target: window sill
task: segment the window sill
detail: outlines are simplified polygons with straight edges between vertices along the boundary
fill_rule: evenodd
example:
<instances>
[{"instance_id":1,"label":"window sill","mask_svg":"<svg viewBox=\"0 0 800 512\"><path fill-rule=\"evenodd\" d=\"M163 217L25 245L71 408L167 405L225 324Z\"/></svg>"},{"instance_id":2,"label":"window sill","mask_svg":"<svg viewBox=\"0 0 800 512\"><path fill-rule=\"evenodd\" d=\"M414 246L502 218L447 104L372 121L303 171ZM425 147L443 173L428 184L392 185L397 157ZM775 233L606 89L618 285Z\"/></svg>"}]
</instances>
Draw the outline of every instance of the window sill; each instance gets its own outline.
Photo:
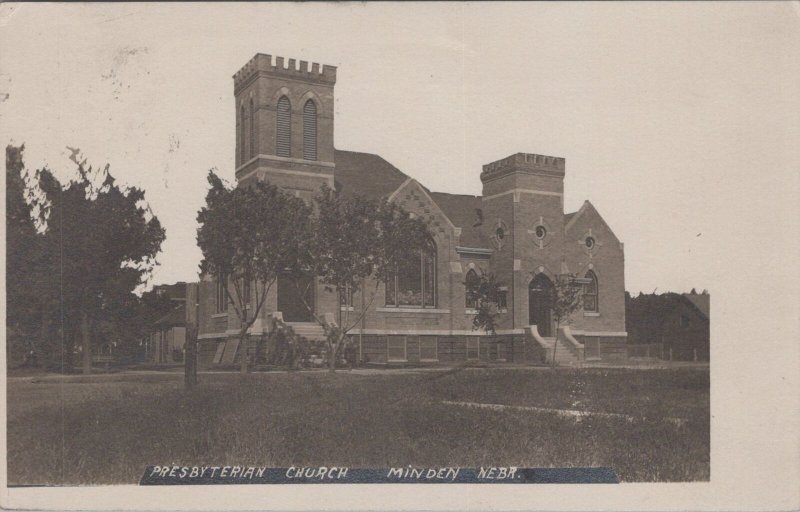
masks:
<instances>
[{"instance_id":1,"label":"window sill","mask_svg":"<svg viewBox=\"0 0 800 512\"><path fill-rule=\"evenodd\" d=\"M467 308L465 311L465 315L475 315L479 314L477 309L473 309ZM508 312L507 308L501 308L503 309L498 309L498 313L503 314L507 313Z\"/></svg>"},{"instance_id":2,"label":"window sill","mask_svg":"<svg viewBox=\"0 0 800 512\"><path fill-rule=\"evenodd\" d=\"M379 307L375 310L379 312L398 313L424 313L447 314L451 313L449 309L420 308L392 307Z\"/></svg>"},{"instance_id":3,"label":"window sill","mask_svg":"<svg viewBox=\"0 0 800 512\"><path fill-rule=\"evenodd\" d=\"M340 309L342 311L354 311L354 307L352 306L341 306Z\"/></svg>"},{"instance_id":4,"label":"window sill","mask_svg":"<svg viewBox=\"0 0 800 512\"><path fill-rule=\"evenodd\" d=\"M225 312L221 312L223 313L216 313L211 315L211 318L220 318L227 317L229 313Z\"/></svg>"},{"instance_id":5,"label":"window sill","mask_svg":"<svg viewBox=\"0 0 800 512\"><path fill-rule=\"evenodd\" d=\"M409 361L406 359L387 359L387 363L406 363Z\"/></svg>"},{"instance_id":6,"label":"window sill","mask_svg":"<svg viewBox=\"0 0 800 512\"><path fill-rule=\"evenodd\" d=\"M439 362L439 361L438 357L437 359L420 359L420 362L423 363L434 363Z\"/></svg>"},{"instance_id":7,"label":"window sill","mask_svg":"<svg viewBox=\"0 0 800 512\"><path fill-rule=\"evenodd\" d=\"M584 312L583 315L585 317L599 317L601 313L597 312Z\"/></svg>"}]
</instances>

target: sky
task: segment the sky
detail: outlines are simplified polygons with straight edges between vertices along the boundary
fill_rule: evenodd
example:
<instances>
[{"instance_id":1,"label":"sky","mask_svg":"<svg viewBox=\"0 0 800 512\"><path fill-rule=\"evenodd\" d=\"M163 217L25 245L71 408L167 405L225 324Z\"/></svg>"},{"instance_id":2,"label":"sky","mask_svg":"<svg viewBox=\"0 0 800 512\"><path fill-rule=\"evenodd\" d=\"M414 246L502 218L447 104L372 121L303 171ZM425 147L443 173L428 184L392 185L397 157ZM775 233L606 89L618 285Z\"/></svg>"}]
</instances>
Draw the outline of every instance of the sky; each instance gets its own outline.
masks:
<instances>
[{"instance_id":1,"label":"sky","mask_svg":"<svg viewBox=\"0 0 800 512\"><path fill-rule=\"evenodd\" d=\"M207 170L214 168L233 182L235 131L232 75L258 52L338 66L335 107L335 146L339 149L377 153L433 191L480 195L480 166L520 151L566 158L565 209L571 213L588 198L626 246L626 289L632 292L711 290L736 273L754 269L775 280L797 255L798 173L800 166L800 9L797 3L552 3L532 4L416 3L186 4L0 4L0 142L24 145L27 168L47 166L64 178L75 170L68 148L79 148L90 164L105 166L123 183L144 188L148 202L168 233L151 283L196 280L201 255L195 241L197 212L205 198ZM788 242L782 253L773 247Z\"/></svg>"}]
</instances>

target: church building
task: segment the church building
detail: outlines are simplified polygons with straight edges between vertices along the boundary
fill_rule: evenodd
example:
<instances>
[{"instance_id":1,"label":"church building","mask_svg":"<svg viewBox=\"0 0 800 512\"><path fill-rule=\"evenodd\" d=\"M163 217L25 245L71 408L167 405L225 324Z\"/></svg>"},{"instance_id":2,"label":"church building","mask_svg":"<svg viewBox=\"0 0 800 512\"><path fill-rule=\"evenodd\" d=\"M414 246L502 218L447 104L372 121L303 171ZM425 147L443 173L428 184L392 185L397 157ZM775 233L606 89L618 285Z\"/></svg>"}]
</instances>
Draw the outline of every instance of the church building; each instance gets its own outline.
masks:
<instances>
[{"instance_id":1,"label":"church building","mask_svg":"<svg viewBox=\"0 0 800 512\"><path fill-rule=\"evenodd\" d=\"M378 294L359 325L349 332L360 361L373 364L452 364L470 361L536 363L551 359L557 335L556 360L563 365L596 358L624 357L626 352L624 266L624 246L588 200L575 212L564 212L565 158L520 152L489 163L474 171L483 188L480 197L432 191L377 155L334 148L334 95L337 67L258 54L234 75L236 130L236 180L241 187L254 180L266 180L310 201L324 183L342 193L390 200L427 221L433 236L429 247L421 251L418 270L380 284ZM200 282L199 337L202 364L231 363L238 359L237 316L227 303L222 283L207 275ZM252 346L268 335L274 318L281 318L299 334L311 340L323 338L323 331L303 304L293 283L279 278L251 330ZM494 273L502 288L498 331L493 336L472 328L475 310L465 291L481 270ZM557 334L548 292L559 274L576 274L582 287L582 307ZM317 283L306 297L318 316L332 315L339 310L360 310L358 294L341 305L336 293Z\"/></svg>"}]
</instances>

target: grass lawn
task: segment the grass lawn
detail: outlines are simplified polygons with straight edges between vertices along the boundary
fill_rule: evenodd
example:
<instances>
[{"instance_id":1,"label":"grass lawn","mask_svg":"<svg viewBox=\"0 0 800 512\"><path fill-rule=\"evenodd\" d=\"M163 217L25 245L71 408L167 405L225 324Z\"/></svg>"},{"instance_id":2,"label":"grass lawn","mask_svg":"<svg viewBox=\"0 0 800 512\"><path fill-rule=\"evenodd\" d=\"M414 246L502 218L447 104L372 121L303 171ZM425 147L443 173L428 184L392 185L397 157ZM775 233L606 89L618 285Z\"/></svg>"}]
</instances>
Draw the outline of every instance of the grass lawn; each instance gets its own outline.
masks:
<instances>
[{"instance_id":1,"label":"grass lawn","mask_svg":"<svg viewBox=\"0 0 800 512\"><path fill-rule=\"evenodd\" d=\"M709 479L709 369L688 368L664 370L586 369L473 369L446 372L322 373L200 374L201 385L192 394L183 391L181 374L122 374L106 376L8 380L8 484L90 484L137 483L146 465L217 465L390 467L395 466L481 466L560 467L609 466L625 481L688 481ZM449 405L445 400L616 413L634 416L634 421L609 416L565 417L543 411L511 409L497 410ZM683 423L669 422L663 418L683 418Z\"/></svg>"}]
</instances>

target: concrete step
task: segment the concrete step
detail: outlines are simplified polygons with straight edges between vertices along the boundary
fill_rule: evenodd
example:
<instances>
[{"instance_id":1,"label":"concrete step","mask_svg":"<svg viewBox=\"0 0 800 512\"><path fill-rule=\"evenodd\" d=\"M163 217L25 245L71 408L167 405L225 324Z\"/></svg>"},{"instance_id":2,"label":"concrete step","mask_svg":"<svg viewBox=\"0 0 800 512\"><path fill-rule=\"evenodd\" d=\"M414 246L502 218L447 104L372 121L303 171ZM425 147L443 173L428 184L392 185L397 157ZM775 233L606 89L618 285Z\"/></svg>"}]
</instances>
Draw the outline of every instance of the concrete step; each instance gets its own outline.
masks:
<instances>
[{"instance_id":1,"label":"concrete step","mask_svg":"<svg viewBox=\"0 0 800 512\"><path fill-rule=\"evenodd\" d=\"M556 362L560 364L571 364L579 361L579 357L567 346L565 340L559 340L556 350ZM556 344L556 340L555 337L542 337L539 343L545 350L547 353L547 360L552 361L553 350Z\"/></svg>"},{"instance_id":2,"label":"concrete step","mask_svg":"<svg viewBox=\"0 0 800 512\"><path fill-rule=\"evenodd\" d=\"M306 338L306 339L314 341L319 340L324 340L325 336L323 328L319 324L310 322L286 322L286 325L291 327L295 333Z\"/></svg>"}]
</instances>

